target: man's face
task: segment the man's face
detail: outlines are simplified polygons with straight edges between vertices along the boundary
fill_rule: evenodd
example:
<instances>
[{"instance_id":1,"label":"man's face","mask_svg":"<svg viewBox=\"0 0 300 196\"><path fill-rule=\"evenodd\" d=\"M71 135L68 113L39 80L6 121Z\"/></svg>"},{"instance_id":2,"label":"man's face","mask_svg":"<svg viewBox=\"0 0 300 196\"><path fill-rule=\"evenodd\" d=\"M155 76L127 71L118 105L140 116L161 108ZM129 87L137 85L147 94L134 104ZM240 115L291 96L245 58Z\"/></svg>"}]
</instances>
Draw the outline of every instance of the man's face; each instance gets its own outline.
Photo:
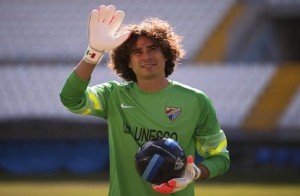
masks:
<instances>
[{"instance_id":1,"label":"man's face","mask_svg":"<svg viewBox=\"0 0 300 196\"><path fill-rule=\"evenodd\" d=\"M166 59L162 52L161 48L150 39L146 37L140 37L139 39L138 37L136 44L135 44L130 52L130 58L129 67L132 69L136 76L138 82L142 80L147 80L164 79L165 77L165 63Z\"/></svg>"}]
</instances>

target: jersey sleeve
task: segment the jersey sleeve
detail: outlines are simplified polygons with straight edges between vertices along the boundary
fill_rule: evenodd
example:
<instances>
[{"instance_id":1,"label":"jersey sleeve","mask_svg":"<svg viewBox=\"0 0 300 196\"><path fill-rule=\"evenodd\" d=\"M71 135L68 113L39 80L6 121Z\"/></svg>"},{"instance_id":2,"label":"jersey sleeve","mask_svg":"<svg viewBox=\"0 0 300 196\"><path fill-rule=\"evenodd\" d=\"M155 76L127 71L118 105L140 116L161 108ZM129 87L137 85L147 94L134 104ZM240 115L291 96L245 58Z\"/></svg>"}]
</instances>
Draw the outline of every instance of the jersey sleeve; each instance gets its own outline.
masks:
<instances>
[{"instance_id":1,"label":"jersey sleeve","mask_svg":"<svg viewBox=\"0 0 300 196\"><path fill-rule=\"evenodd\" d=\"M95 86L90 88L88 85L90 81L82 80L76 76L76 75L73 71L66 81L60 93L60 97L61 101L66 108L73 113L78 114L95 116L99 117L106 118L105 110L106 106L104 95L103 96L104 90L100 87Z\"/></svg>"},{"instance_id":2,"label":"jersey sleeve","mask_svg":"<svg viewBox=\"0 0 300 196\"><path fill-rule=\"evenodd\" d=\"M230 164L229 153L227 149L227 140L225 134L221 128L217 118L215 110L211 101L207 95L203 94L203 95L199 102L200 104L199 120L197 128L195 133L196 143L196 147L197 151L204 159L202 163L204 165L209 169L210 173L210 178L221 175L227 172Z\"/></svg>"}]
</instances>

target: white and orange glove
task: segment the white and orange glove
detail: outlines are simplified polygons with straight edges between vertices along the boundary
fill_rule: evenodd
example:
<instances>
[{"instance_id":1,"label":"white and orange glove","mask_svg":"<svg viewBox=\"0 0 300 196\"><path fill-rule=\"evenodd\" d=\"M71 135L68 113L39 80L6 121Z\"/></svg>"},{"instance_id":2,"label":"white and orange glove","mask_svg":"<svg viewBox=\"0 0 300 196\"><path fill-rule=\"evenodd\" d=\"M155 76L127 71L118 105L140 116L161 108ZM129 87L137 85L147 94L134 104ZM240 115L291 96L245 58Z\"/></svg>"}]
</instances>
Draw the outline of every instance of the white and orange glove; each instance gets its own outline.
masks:
<instances>
[{"instance_id":1,"label":"white and orange glove","mask_svg":"<svg viewBox=\"0 0 300 196\"><path fill-rule=\"evenodd\" d=\"M130 36L130 32L125 32L117 36L115 35L121 24L124 18L125 14L122 10L116 10L115 6L111 5L108 6L102 5L96 10L92 10L90 13L88 25L88 47L86 51L85 55L83 59L86 62L94 64L98 64L102 58L104 53L109 51L117 47L123 43Z\"/></svg>"},{"instance_id":2,"label":"white and orange glove","mask_svg":"<svg viewBox=\"0 0 300 196\"><path fill-rule=\"evenodd\" d=\"M165 183L158 185L152 185L152 188L156 191L163 194L168 194L180 191L188 186L188 184L189 184L200 177L201 173L201 170L194 164L194 160L192 156L188 156L186 168L184 173L182 177L178 178L175 178L170 180L166 183Z\"/></svg>"}]
</instances>

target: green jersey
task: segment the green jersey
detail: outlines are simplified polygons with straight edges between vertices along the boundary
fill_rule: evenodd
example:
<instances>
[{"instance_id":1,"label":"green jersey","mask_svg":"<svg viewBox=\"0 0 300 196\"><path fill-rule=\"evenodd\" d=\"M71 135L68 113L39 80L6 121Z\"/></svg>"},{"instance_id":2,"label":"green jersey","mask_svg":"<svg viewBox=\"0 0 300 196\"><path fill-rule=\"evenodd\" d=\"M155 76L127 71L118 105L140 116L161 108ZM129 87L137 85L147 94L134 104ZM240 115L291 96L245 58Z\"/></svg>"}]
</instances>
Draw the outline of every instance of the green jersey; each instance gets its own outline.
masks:
<instances>
[{"instance_id":1,"label":"green jersey","mask_svg":"<svg viewBox=\"0 0 300 196\"><path fill-rule=\"evenodd\" d=\"M62 103L73 113L96 116L106 119L108 124L110 157L110 184L109 195L114 196L156 196L161 195L152 189L151 184L142 179L135 170L134 157L139 145L155 137L168 137L178 141L185 151L186 155L194 155L198 152L204 159L202 163L210 170L210 177L221 175L225 173L229 166L229 157L226 138L218 122L214 108L209 98L201 91L170 80L168 86L159 92L151 93L144 92L140 90L135 82L128 82L121 83L114 81L88 87L89 81L80 80L73 71L65 83L60 95ZM194 195L194 185L192 182L186 189L172 194L178 196L190 196Z\"/></svg>"}]
</instances>

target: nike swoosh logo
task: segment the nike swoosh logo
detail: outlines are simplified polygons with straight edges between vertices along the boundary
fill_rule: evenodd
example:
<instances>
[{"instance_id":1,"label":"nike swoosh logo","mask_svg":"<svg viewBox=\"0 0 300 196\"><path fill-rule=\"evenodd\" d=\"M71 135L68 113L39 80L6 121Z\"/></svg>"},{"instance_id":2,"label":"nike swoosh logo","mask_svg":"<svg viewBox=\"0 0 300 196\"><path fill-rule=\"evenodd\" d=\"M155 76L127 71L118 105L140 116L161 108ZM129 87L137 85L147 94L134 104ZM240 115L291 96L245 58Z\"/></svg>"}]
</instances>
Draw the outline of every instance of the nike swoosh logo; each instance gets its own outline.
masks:
<instances>
[{"instance_id":1,"label":"nike swoosh logo","mask_svg":"<svg viewBox=\"0 0 300 196\"><path fill-rule=\"evenodd\" d=\"M121 106L121 108L126 109L135 108L135 106L125 105L127 104L122 103Z\"/></svg>"}]
</instances>

